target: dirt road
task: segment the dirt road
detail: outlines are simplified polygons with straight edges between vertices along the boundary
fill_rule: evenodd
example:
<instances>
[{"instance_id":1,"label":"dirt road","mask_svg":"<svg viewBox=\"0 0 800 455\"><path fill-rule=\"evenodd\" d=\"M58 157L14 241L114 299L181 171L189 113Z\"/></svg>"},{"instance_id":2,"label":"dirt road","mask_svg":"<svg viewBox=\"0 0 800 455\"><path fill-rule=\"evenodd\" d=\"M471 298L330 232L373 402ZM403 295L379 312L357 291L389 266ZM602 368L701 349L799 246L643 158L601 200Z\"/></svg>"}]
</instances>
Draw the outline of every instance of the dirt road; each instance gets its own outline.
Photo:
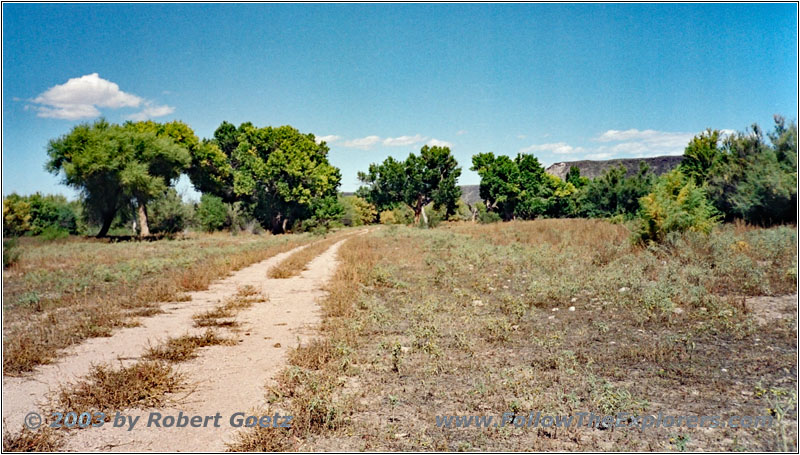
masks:
<instances>
[{"instance_id":1,"label":"dirt road","mask_svg":"<svg viewBox=\"0 0 800 455\"><path fill-rule=\"evenodd\" d=\"M3 417L7 431L18 431L26 414L47 405L53 394L59 387L88 373L92 365L104 362L125 365L137 361L147 348L170 337L202 332L193 326L192 315L211 309L246 285L255 286L267 299L240 312L236 318L240 326L235 336L238 343L232 346L213 346L201 349L196 359L176 365L176 369L184 374L190 384L190 392L171 397L175 405L167 409L123 410L121 414L140 419L132 431L107 424L102 427L68 431L63 450L74 451L222 451L237 429L230 426L229 417L237 412L254 412L264 405L264 387L285 364L287 349L313 337L313 327L321 320L317 301L325 294L321 287L333 276L337 263L336 255L342 239L313 260L299 276L287 279L269 279L266 272L303 246L238 271L228 278L214 283L205 291L190 293L191 301L163 305L165 314L143 319L142 326L120 330L108 338L95 338L72 348L54 364L42 366L31 376L3 379ZM147 418L153 410L165 415L189 414L202 416L220 414L219 427L193 428L145 428Z\"/></svg>"}]
</instances>

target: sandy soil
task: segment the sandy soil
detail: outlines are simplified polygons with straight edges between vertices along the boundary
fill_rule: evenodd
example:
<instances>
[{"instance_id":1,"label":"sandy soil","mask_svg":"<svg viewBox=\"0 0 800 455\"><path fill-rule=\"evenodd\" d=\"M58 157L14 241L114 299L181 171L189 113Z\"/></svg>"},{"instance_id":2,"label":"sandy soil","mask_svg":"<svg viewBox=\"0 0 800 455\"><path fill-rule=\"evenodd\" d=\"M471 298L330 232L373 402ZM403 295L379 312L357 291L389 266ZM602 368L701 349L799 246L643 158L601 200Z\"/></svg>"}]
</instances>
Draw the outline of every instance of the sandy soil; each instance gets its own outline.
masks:
<instances>
[{"instance_id":1,"label":"sandy soil","mask_svg":"<svg viewBox=\"0 0 800 455\"><path fill-rule=\"evenodd\" d=\"M128 418L140 417L134 429L116 428L108 421L103 427L69 431L63 450L74 451L222 451L237 429L230 425L230 418L235 412L256 413L264 404L264 386L284 367L287 349L314 336L313 326L320 321L317 300L324 295L322 287L334 273L337 263L336 254L343 241L339 241L312 261L303 273L290 279L268 279L267 270L303 247L281 254L236 272L232 276L211 285L207 291L190 293L192 301L166 304L162 307L167 313L143 319L140 327L119 330L110 338L95 338L72 348L56 363L40 367L32 376L3 379L3 416L5 427L13 431L21 427L25 414L46 405L60 386L87 373L92 365L103 362L127 364L136 361L148 347L172 336L202 332L192 327L192 315L216 307L224 298L234 295L241 286L251 285L262 291L267 300L242 311L235 317L241 325L234 334L239 343L233 346L213 346L201 349L198 358L175 366L190 382L190 390L172 397L170 408L141 410L131 409L119 412ZM152 411L175 416L181 411L186 415L212 416L219 413L218 428L211 421L207 428L146 428L148 417ZM232 332L220 331L221 335L230 336Z\"/></svg>"}]
</instances>

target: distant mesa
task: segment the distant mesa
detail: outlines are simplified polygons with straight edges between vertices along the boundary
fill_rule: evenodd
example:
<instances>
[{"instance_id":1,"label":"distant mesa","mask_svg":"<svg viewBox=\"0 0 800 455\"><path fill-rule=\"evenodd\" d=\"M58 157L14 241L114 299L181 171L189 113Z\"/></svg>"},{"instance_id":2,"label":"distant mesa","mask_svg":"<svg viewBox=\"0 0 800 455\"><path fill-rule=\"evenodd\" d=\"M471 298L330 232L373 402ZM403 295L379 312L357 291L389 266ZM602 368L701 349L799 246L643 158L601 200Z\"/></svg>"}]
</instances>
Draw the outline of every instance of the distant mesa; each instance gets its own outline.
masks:
<instances>
[{"instance_id":1,"label":"distant mesa","mask_svg":"<svg viewBox=\"0 0 800 455\"><path fill-rule=\"evenodd\" d=\"M601 176L609 169L613 167L618 167L621 163L627 170L627 176L635 175L638 171L641 162L645 162L649 165L650 171L656 175L660 175L670 171L679 165L683 158L682 154L677 156L663 156L647 158L635 158L600 160L596 161L590 160L585 160L555 163L547 168L546 172L564 180L571 166L575 166L579 168L581 177L594 178Z\"/></svg>"}]
</instances>

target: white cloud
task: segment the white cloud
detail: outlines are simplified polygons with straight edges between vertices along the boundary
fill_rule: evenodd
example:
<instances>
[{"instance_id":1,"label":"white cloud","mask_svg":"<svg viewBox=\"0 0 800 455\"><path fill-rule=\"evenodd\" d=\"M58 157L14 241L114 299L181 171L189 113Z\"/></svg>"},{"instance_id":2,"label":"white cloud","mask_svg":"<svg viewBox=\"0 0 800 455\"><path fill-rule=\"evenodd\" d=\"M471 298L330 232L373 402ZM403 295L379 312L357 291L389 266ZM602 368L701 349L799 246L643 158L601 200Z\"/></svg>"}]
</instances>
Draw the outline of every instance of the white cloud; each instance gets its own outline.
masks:
<instances>
[{"instance_id":1,"label":"white cloud","mask_svg":"<svg viewBox=\"0 0 800 455\"><path fill-rule=\"evenodd\" d=\"M343 142L342 146L356 148L366 150L370 148L382 140L379 136L370 135L362 138L354 139Z\"/></svg>"},{"instance_id":2,"label":"white cloud","mask_svg":"<svg viewBox=\"0 0 800 455\"><path fill-rule=\"evenodd\" d=\"M147 101L145 108L141 111L130 115L126 118L134 121L143 121L152 118L164 116L173 113L175 109L173 107L165 105L155 105Z\"/></svg>"},{"instance_id":3,"label":"white cloud","mask_svg":"<svg viewBox=\"0 0 800 455\"><path fill-rule=\"evenodd\" d=\"M557 143L535 144L519 150L524 154L535 152L549 152L555 154L573 154L586 152L582 147L574 147L562 142Z\"/></svg>"},{"instance_id":4,"label":"white cloud","mask_svg":"<svg viewBox=\"0 0 800 455\"><path fill-rule=\"evenodd\" d=\"M598 142L618 142L611 149L615 156L622 155L636 157L648 157L666 155L681 155L684 151L685 147L697 133L683 132L669 132L653 130L646 130L630 129L628 130L608 130L593 139Z\"/></svg>"},{"instance_id":5,"label":"white cloud","mask_svg":"<svg viewBox=\"0 0 800 455\"><path fill-rule=\"evenodd\" d=\"M331 143L335 142L341 139L341 137L337 135L328 135L324 136L316 137L315 141L319 144L322 142Z\"/></svg>"},{"instance_id":6,"label":"white cloud","mask_svg":"<svg viewBox=\"0 0 800 455\"><path fill-rule=\"evenodd\" d=\"M613 157L613 153L604 152L600 152L602 153L594 153L588 154L583 157L584 159L595 160L604 160L609 159Z\"/></svg>"},{"instance_id":7,"label":"white cloud","mask_svg":"<svg viewBox=\"0 0 800 455\"><path fill-rule=\"evenodd\" d=\"M96 117L102 114L98 108L106 108L115 109L144 107L141 111L127 117L133 120L139 120L166 115L174 112L174 107L158 105L136 95L121 91L117 83L101 78L97 72L83 76L69 79L66 83L53 86L30 101L36 104L30 107L36 111L39 117L64 119L71 120Z\"/></svg>"},{"instance_id":8,"label":"white cloud","mask_svg":"<svg viewBox=\"0 0 800 455\"><path fill-rule=\"evenodd\" d=\"M96 117L100 115L100 111L93 105L68 105L55 107L43 106L36 106L34 109L38 112L37 117L48 118L55 118L71 120Z\"/></svg>"},{"instance_id":9,"label":"white cloud","mask_svg":"<svg viewBox=\"0 0 800 455\"><path fill-rule=\"evenodd\" d=\"M418 134L414 136L401 136L394 138L388 137L383 140L383 145L388 146L406 146L415 144L424 141L426 138Z\"/></svg>"},{"instance_id":10,"label":"white cloud","mask_svg":"<svg viewBox=\"0 0 800 455\"><path fill-rule=\"evenodd\" d=\"M459 135L463 135L468 133L468 131L466 130L460 130L455 134Z\"/></svg>"},{"instance_id":11,"label":"white cloud","mask_svg":"<svg viewBox=\"0 0 800 455\"><path fill-rule=\"evenodd\" d=\"M448 147L452 149L453 145L451 142L440 140L433 138L426 142L426 145L433 146Z\"/></svg>"}]
</instances>

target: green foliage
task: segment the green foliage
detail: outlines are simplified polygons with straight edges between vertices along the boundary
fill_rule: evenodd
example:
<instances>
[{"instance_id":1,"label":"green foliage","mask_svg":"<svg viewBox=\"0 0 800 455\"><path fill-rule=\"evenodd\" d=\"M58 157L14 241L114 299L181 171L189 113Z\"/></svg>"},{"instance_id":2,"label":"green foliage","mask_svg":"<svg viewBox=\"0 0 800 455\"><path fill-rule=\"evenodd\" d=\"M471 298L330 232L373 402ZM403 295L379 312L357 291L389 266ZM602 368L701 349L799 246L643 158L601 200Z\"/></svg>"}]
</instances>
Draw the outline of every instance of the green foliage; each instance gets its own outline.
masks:
<instances>
[{"instance_id":1,"label":"green foliage","mask_svg":"<svg viewBox=\"0 0 800 455\"><path fill-rule=\"evenodd\" d=\"M328 147L323 143L317 144L313 134L303 134L290 126L257 128L250 123L243 123L238 128L224 121L215 132L213 139L198 145L193 151L192 164L189 174L194 186L201 191L220 197L225 202L241 202L243 212L265 225L270 226L273 232L282 232L296 220L307 219L313 215L312 202L320 198L335 197L341 178L339 170L328 162Z\"/></svg>"},{"instance_id":2,"label":"green foliage","mask_svg":"<svg viewBox=\"0 0 800 455\"><path fill-rule=\"evenodd\" d=\"M358 196L339 196L339 202L345 210L340 220L344 226L358 226L370 224L376 222L377 212L375 206Z\"/></svg>"},{"instance_id":3,"label":"green foliage","mask_svg":"<svg viewBox=\"0 0 800 455\"><path fill-rule=\"evenodd\" d=\"M196 211L197 220L199 224L205 231L210 232L222 229L225 225L228 218L228 209L220 197L209 194L203 194L199 205Z\"/></svg>"},{"instance_id":4,"label":"green foliage","mask_svg":"<svg viewBox=\"0 0 800 455\"><path fill-rule=\"evenodd\" d=\"M12 238L8 239L3 239L3 267L7 268L11 266L19 260L20 254L20 250L18 246L18 242L16 238Z\"/></svg>"},{"instance_id":5,"label":"green foliage","mask_svg":"<svg viewBox=\"0 0 800 455\"><path fill-rule=\"evenodd\" d=\"M311 206L311 219L315 225L330 228L333 222L340 219L344 215L345 211L344 207L340 203L336 196L328 196L323 198L318 198L312 201Z\"/></svg>"},{"instance_id":6,"label":"green foliage","mask_svg":"<svg viewBox=\"0 0 800 455\"><path fill-rule=\"evenodd\" d=\"M414 222L414 213L407 205L399 205L393 209L380 212L380 224L400 224L407 225Z\"/></svg>"},{"instance_id":7,"label":"green foliage","mask_svg":"<svg viewBox=\"0 0 800 455\"><path fill-rule=\"evenodd\" d=\"M56 230L66 235L79 233L78 222L80 210L80 202L69 202L63 195L43 195L38 193L28 196L20 196L13 193L4 200L4 235L21 235L25 234L38 236L47 232L51 238Z\"/></svg>"},{"instance_id":8,"label":"green foliage","mask_svg":"<svg viewBox=\"0 0 800 455\"><path fill-rule=\"evenodd\" d=\"M63 174L64 183L82 192L87 217L100 223L101 227L98 237L106 235L117 212L133 198L141 208L149 201L162 195L183 170L187 168L191 159L187 146L176 142L167 131L167 126L158 127L152 122L127 123L123 125L110 124L102 119L90 124L81 124L75 127L66 135L50 141L47 150L49 159L45 167L53 174Z\"/></svg>"},{"instance_id":9,"label":"green foliage","mask_svg":"<svg viewBox=\"0 0 800 455\"><path fill-rule=\"evenodd\" d=\"M572 184L576 188L581 188L587 185L591 180L585 177L581 177L580 173L580 169L576 166L571 166L566 176L565 181Z\"/></svg>"},{"instance_id":10,"label":"green foliage","mask_svg":"<svg viewBox=\"0 0 800 455\"><path fill-rule=\"evenodd\" d=\"M462 190L457 185L457 180L461 173L461 169L448 147L432 146L425 145L421 148L419 156L411 153L404 162L400 162L389 156L382 164L371 164L368 173L359 172L359 179L367 185L358 189L357 194L376 206L381 213L395 208L403 202L414 211L414 222L419 222L424 207L432 202L436 210L444 208L445 218L455 214Z\"/></svg>"},{"instance_id":11,"label":"green foliage","mask_svg":"<svg viewBox=\"0 0 800 455\"><path fill-rule=\"evenodd\" d=\"M497 222L502 221L501 217L498 213L489 211L486 206L483 202L475 202L475 209L477 213L476 218L479 223L484 224L488 224Z\"/></svg>"},{"instance_id":12,"label":"green foliage","mask_svg":"<svg viewBox=\"0 0 800 455\"><path fill-rule=\"evenodd\" d=\"M797 192L797 126L793 122L787 127L783 118L776 115L774 132L769 135L771 144L767 144L758 125L753 125L749 132L732 134L723 141L719 157L709 169L706 182L708 194L716 208L722 212L727 220L741 218L751 224L766 225L796 222Z\"/></svg>"},{"instance_id":13,"label":"green foliage","mask_svg":"<svg viewBox=\"0 0 800 455\"><path fill-rule=\"evenodd\" d=\"M492 153L483 153L473 156L473 168L481 177L480 194L489 210L498 213L505 221L513 218L532 219L545 216L550 217L558 217L573 216L576 210L575 200L577 191L573 183L563 181L557 177L547 174L537 158L528 154L519 154L514 160L504 155L496 156ZM582 184L576 168L572 173L571 179Z\"/></svg>"},{"instance_id":14,"label":"green foliage","mask_svg":"<svg viewBox=\"0 0 800 455\"><path fill-rule=\"evenodd\" d=\"M30 230L30 222L31 218L30 209L30 204L14 193L5 198L3 202L3 236L20 236Z\"/></svg>"},{"instance_id":15,"label":"green foliage","mask_svg":"<svg viewBox=\"0 0 800 455\"><path fill-rule=\"evenodd\" d=\"M148 210L151 226L151 231L159 233L175 233L183 231L192 223L194 215L194 209L192 204L183 202L181 197L174 188L170 188L162 197L152 201L148 204Z\"/></svg>"},{"instance_id":16,"label":"green foliage","mask_svg":"<svg viewBox=\"0 0 800 455\"><path fill-rule=\"evenodd\" d=\"M636 176L626 177L627 171L624 166L609 169L605 174L592 180L589 184L583 187L578 197L578 214L585 217L598 218L613 217L619 215L629 218L633 218L639 209L639 199L651 191L654 177L646 164L642 162Z\"/></svg>"},{"instance_id":17,"label":"green foliage","mask_svg":"<svg viewBox=\"0 0 800 455\"><path fill-rule=\"evenodd\" d=\"M696 186L692 178L685 176L678 168L661 176L657 181L651 193L641 198L641 208L639 212L639 228L636 239L641 242L662 242L670 232L696 231L708 234L718 221L718 213L706 198L704 190Z\"/></svg>"},{"instance_id":18,"label":"green foliage","mask_svg":"<svg viewBox=\"0 0 800 455\"><path fill-rule=\"evenodd\" d=\"M699 135L694 137L685 149L684 156L679 168L687 176L693 179L696 185L701 186L706 182L710 170L719 159L721 155L719 148L720 132L716 130L709 129Z\"/></svg>"}]
</instances>

